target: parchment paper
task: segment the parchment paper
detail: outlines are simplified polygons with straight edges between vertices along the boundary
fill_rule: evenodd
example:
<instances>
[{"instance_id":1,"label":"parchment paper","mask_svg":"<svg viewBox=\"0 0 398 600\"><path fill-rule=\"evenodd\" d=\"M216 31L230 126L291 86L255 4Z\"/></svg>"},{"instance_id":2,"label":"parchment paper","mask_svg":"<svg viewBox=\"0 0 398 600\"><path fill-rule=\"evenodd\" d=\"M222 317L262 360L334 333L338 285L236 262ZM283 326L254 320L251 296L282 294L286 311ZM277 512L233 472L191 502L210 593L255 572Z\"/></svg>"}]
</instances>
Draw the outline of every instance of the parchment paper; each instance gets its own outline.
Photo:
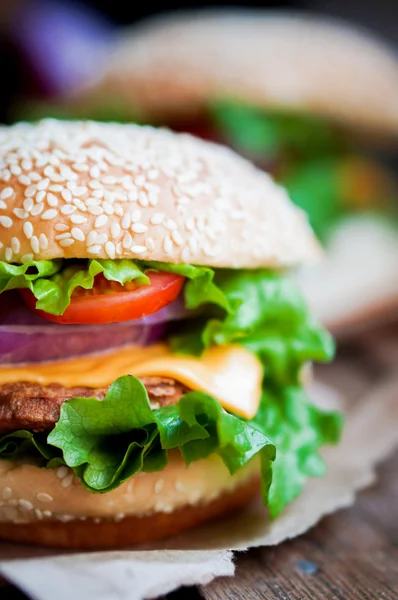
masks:
<instances>
[{"instance_id":1,"label":"parchment paper","mask_svg":"<svg viewBox=\"0 0 398 600\"><path fill-rule=\"evenodd\" d=\"M257 501L238 516L187 534L149 550L76 554L60 553L4 544L0 545L0 573L33 598L39 600L81 600L139 600L164 594L182 585L205 584L218 576L232 575L234 569L232 551L262 545L273 545L302 533L321 519L324 515L354 502L355 492L373 481L375 465L392 451L398 440L398 378L394 377L376 388L365 398L353 404L345 403L331 389L318 386L314 388L315 399L323 405L334 405L341 401L347 418L343 439L339 446L328 449L323 453L329 467L326 478L310 480L302 495L294 502L274 521L269 521L265 510Z\"/></svg>"}]
</instances>

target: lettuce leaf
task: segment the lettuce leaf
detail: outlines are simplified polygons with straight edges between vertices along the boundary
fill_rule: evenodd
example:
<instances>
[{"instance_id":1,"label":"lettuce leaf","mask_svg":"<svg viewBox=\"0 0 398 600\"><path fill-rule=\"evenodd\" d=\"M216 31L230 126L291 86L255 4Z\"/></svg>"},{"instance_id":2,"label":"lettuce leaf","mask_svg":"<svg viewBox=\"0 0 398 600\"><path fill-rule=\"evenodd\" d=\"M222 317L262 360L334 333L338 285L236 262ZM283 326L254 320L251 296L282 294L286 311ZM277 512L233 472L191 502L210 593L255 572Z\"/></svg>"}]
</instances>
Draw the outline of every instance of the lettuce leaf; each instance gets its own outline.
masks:
<instances>
[{"instance_id":1,"label":"lettuce leaf","mask_svg":"<svg viewBox=\"0 0 398 600\"><path fill-rule=\"evenodd\" d=\"M276 516L300 492L308 476L322 476L326 467L318 453L320 445L338 441L342 419L337 413L325 413L310 404L300 387L265 388L259 411L254 419L248 422L225 411L215 399L201 392L189 392L177 404L155 410L151 410L145 386L133 376L123 376L112 384L104 401L87 398L75 398L62 404L60 419L50 435L19 431L0 437L0 457L4 459L35 457L41 465L51 468L67 464L81 480L84 487L92 493L107 493L139 472L161 471L167 463L167 452L178 449L187 465L215 453L219 455L232 475L258 455L260 459L262 497L272 516Z\"/></svg>"},{"instance_id":2,"label":"lettuce leaf","mask_svg":"<svg viewBox=\"0 0 398 600\"><path fill-rule=\"evenodd\" d=\"M131 260L90 259L76 262L59 260L39 261L31 261L23 265L13 265L0 261L0 292L13 289L29 288L37 299L36 308L54 315L62 315L69 304L73 291L77 288L92 289L95 276L102 272L106 279L123 284L134 280L140 285L149 284L149 279L138 265Z\"/></svg>"},{"instance_id":3,"label":"lettuce leaf","mask_svg":"<svg viewBox=\"0 0 398 600\"><path fill-rule=\"evenodd\" d=\"M94 259L75 261L60 260L31 261L23 265L15 265L0 261L0 293L12 289L29 288L37 299L36 308L55 315L61 315L70 303L71 296L74 290L79 287L87 290L93 288L95 276L102 272L106 279L123 284L134 280L139 285L145 285L149 283L149 279L145 272L150 270L181 274L188 279L184 289L186 307L190 309L195 309L209 303L216 305L224 309L229 310L228 302L223 293L213 282L215 271L210 268L196 266L188 264L178 264L125 259L117 260Z\"/></svg>"},{"instance_id":4,"label":"lettuce leaf","mask_svg":"<svg viewBox=\"0 0 398 600\"><path fill-rule=\"evenodd\" d=\"M343 416L336 412L325 412L310 403L304 390L298 386L277 387L268 385L264 387L263 395L259 411L251 423L270 438L276 447L276 459L272 466L272 482L268 497L268 508L272 517L277 516L283 509L287 505L299 495L308 477L321 477L325 474L326 466L319 453L319 449L326 444L334 444L338 442L343 424Z\"/></svg>"},{"instance_id":5,"label":"lettuce leaf","mask_svg":"<svg viewBox=\"0 0 398 600\"><path fill-rule=\"evenodd\" d=\"M215 272L214 283L225 296L228 309L215 319L209 312L193 321L188 328L182 326L182 330L171 337L170 342L174 351L183 354L200 354L207 348L215 344L220 345L235 343L242 344L259 357L264 367L264 379L274 381L281 385L298 384L302 365L308 361L329 361L334 353L334 344L331 335L314 322L303 300L293 284L286 278L278 274L265 270L219 270Z\"/></svg>"},{"instance_id":6,"label":"lettuce leaf","mask_svg":"<svg viewBox=\"0 0 398 600\"><path fill-rule=\"evenodd\" d=\"M155 410L151 409L146 389L138 379L132 376L122 376L111 385L105 399L101 402L92 398L75 398L62 404L60 419L45 441L45 435L24 431L19 431L0 437L0 458L13 459L23 456L41 457L51 467L61 464L67 464L81 480L85 488L92 492L105 493L115 488L138 472L161 471L167 463L167 452L176 449L180 451L187 465L215 453L219 455L232 475L258 454L262 456L262 484L265 502L271 481L271 463L275 457L275 447L259 428L225 411L215 399L201 392L189 392L175 405Z\"/></svg>"}]
</instances>

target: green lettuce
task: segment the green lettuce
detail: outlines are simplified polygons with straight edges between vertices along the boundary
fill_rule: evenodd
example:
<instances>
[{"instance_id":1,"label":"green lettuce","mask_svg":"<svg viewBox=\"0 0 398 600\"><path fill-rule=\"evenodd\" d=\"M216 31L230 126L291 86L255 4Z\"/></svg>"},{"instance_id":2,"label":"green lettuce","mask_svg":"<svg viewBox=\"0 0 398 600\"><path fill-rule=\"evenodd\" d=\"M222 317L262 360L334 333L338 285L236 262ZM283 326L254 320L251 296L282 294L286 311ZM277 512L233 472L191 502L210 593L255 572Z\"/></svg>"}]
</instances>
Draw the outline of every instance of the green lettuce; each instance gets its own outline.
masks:
<instances>
[{"instance_id":1,"label":"green lettuce","mask_svg":"<svg viewBox=\"0 0 398 600\"><path fill-rule=\"evenodd\" d=\"M14 265L0 261L0 293L8 290L26 288L30 289L37 300L36 308L54 315L62 315L69 304L73 291L79 287L86 289L93 289L95 276L102 273L106 279L122 284L135 280L138 285L149 284L149 279L136 263L131 260L124 260L94 259L78 261L66 261L57 259L44 261L30 261L23 265Z\"/></svg>"},{"instance_id":2,"label":"green lettuce","mask_svg":"<svg viewBox=\"0 0 398 600\"><path fill-rule=\"evenodd\" d=\"M228 303L223 293L213 282L215 273L213 269L186 264L177 265L170 263L166 263L125 259L118 260L100 259L94 259L75 261L58 259L43 261L30 261L23 265L15 265L0 261L0 293L7 290L29 288L37 299L36 308L54 315L62 315L70 303L71 297L75 289L79 287L88 290L93 288L96 275L102 273L107 280L115 281L123 285L134 280L139 285L148 285L149 281L146 271L150 270L174 273L182 275L188 279L185 289L185 298L186 308L195 309L205 304L211 303L228 310Z\"/></svg>"},{"instance_id":3,"label":"green lettuce","mask_svg":"<svg viewBox=\"0 0 398 600\"><path fill-rule=\"evenodd\" d=\"M226 412L215 399L201 392L189 392L177 404L155 410L151 410L145 386L133 376L123 376L112 384L104 401L87 398L75 398L62 404L60 419L50 434L19 431L0 436L0 457L4 459L19 459L36 457L39 465L52 468L67 464L80 479L84 487L92 493L105 493L117 487L137 473L160 471L166 466L169 451L178 449L187 465L213 454L218 454L232 475L259 455L262 497L274 517L299 494L307 478L324 474L325 466L318 452L320 446L326 443L334 443L338 440L342 418L336 413L325 413L310 404L300 388L265 389L259 411L253 420L248 421Z\"/></svg>"},{"instance_id":4,"label":"green lettuce","mask_svg":"<svg viewBox=\"0 0 398 600\"><path fill-rule=\"evenodd\" d=\"M251 423L270 438L276 446L276 459L272 466L272 482L268 497L268 505L271 516L276 517L286 505L299 495L308 477L321 477L325 474L326 468L325 464L319 453L319 449L326 444L334 444L338 442L343 424L342 415L336 412L325 412L310 403L304 390L298 386L287 386L283 387L273 386L269 384L264 389L259 411Z\"/></svg>"},{"instance_id":5,"label":"green lettuce","mask_svg":"<svg viewBox=\"0 0 398 600\"><path fill-rule=\"evenodd\" d=\"M225 411L215 399L201 392L191 392L183 396L177 404L156 410L151 409L146 389L138 379L132 376L124 376L115 381L110 387L105 399L101 402L92 398L75 398L64 403L61 408L60 419L49 436L20 430L0 437L0 458L12 459L32 454L42 459L42 464L51 467L65 463L80 477L85 488L92 492L105 493L115 488L138 472L161 471L167 463L167 451L179 449L187 465L212 454L218 454L232 475L257 455L261 456L262 487L266 501L271 479L271 463L275 457L275 447L259 428Z\"/></svg>"},{"instance_id":6,"label":"green lettuce","mask_svg":"<svg viewBox=\"0 0 398 600\"><path fill-rule=\"evenodd\" d=\"M334 344L331 335L314 322L303 300L291 281L278 274L261 270L219 270L215 272L214 282L226 298L227 309L215 319L211 312L194 320L189 327L181 326L181 331L174 334L170 340L171 346L176 353L189 354L200 354L207 348L213 345L224 345L238 342L258 356L264 367L264 380L276 381L279 385L298 384L301 366L311 360L322 362L330 360L334 353Z\"/></svg>"}]
</instances>

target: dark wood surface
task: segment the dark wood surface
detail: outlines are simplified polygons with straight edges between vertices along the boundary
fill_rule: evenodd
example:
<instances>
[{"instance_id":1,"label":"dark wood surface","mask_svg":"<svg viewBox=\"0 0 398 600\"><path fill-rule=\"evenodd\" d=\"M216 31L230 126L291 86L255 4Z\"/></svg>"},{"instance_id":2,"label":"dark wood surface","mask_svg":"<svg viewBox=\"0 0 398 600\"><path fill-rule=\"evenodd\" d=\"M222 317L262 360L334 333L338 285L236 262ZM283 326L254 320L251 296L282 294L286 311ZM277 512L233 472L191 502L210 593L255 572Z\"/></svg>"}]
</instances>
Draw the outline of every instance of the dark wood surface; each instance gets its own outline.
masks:
<instances>
[{"instance_id":1,"label":"dark wood surface","mask_svg":"<svg viewBox=\"0 0 398 600\"><path fill-rule=\"evenodd\" d=\"M201 590L204 600L252 600L256 599L277 600L398 600L398 452L379 468L379 482L370 489L361 493L355 505L326 518L310 532L294 540L285 543L277 547L254 550L238 557L235 577L216 580Z\"/></svg>"}]
</instances>

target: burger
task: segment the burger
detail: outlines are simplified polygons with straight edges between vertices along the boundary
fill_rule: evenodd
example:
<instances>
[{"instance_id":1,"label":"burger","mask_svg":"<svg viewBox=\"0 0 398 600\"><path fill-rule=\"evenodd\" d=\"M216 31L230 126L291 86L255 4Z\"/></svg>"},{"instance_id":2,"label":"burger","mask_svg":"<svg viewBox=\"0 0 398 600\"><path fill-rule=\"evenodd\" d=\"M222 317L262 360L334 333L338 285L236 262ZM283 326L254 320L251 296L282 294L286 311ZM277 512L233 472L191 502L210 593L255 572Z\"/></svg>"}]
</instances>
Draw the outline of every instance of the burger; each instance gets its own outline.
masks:
<instances>
[{"instance_id":1,"label":"burger","mask_svg":"<svg viewBox=\"0 0 398 600\"><path fill-rule=\"evenodd\" d=\"M397 217L397 184L390 171L379 160L378 150L394 148L398 139L398 61L396 52L367 32L340 21L301 14L246 10L220 10L158 17L123 32L106 62L98 71L96 78L63 100L66 113L123 121L135 121L166 126L226 144L271 174L286 187L292 200L307 212L313 229L328 250L329 260L313 271L299 275L299 283L317 315L336 331L358 319L363 322L396 309L398 302L398 270L393 256L398 252ZM335 273L349 285L335 285Z\"/></svg>"},{"instance_id":2,"label":"burger","mask_svg":"<svg viewBox=\"0 0 398 600\"><path fill-rule=\"evenodd\" d=\"M317 324L284 271L295 265L319 257L319 248L303 213L291 204L284 190L253 165L226 148L182 134L134 125L47 120L32 124L18 124L0 129L0 319L0 537L7 540L71 548L111 548L143 543L170 536L242 508L260 492L271 519L277 516L301 491L308 477L322 476L326 468L318 451L323 444L338 442L342 416L324 412L310 402L305 389L310 362L331 360L334 346L330 335Z\"/></svg>"}]
</instances>

